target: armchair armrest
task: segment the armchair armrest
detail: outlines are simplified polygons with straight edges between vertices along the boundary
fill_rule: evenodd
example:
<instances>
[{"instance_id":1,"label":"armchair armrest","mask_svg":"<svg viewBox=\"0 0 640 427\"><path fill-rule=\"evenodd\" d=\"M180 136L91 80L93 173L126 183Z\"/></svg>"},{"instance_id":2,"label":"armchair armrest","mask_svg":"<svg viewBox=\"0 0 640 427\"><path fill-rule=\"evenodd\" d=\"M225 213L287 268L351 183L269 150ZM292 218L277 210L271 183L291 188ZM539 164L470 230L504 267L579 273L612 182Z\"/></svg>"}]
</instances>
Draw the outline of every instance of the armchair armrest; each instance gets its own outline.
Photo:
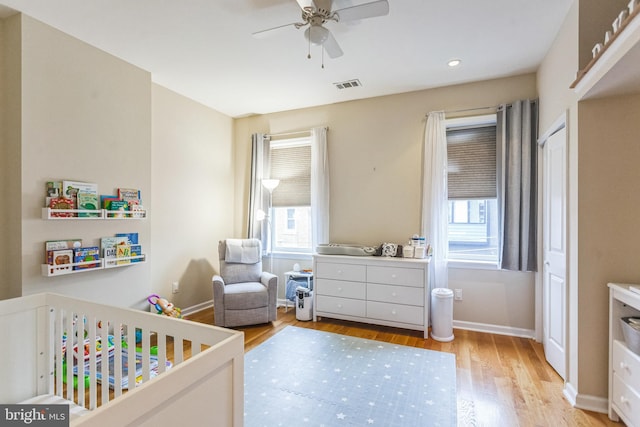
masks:
<instances>
[{"instance_id":1,"label":"armchair armrest","mask_svg":"<svg viewBox=\"0 0 640 427\"><path fill-rule=\"evenodd\" d=\"M267 272L262 272L260 278L261 283L269 289L269 293L270 292L272 291L277 292L277 287L278 277L275 275L271 273Z\"/></svg>"}]
</instances>

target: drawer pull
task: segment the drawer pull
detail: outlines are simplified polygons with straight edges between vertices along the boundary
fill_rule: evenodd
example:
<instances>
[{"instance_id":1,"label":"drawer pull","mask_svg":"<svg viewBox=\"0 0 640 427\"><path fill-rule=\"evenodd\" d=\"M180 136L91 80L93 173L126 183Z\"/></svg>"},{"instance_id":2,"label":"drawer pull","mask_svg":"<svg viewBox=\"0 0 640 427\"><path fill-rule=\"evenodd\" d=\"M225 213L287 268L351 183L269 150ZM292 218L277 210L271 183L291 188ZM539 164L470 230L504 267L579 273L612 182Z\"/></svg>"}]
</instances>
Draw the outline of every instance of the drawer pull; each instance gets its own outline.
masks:
<instances>
[{"instance_id":1,"label":"drawer pull","mask_svg":"<svg viewBox=\"0 0 640 427\"><path fill-rule=\"evenodd\" d=\"M623 370L627 370L629 369L629 365L627 364L623 361L621 361L620 364L620 369Z\"/></svg>"},{"instance_id":2,"label":"drawer pull","mask_svg":"<svg viewBox=\"0 0 640 427\"><path fill-rule=\"evenodd\" d=\"M337 272L340 276L342 274L342 270L338 270Z\"/></svg>"},{"instance_id":3,"label":"drawer pull","mask_svg":"<svg viewBox=\"0 0 640 427\"><path fill-rule=\"evenodd\" d=\"M629 403L629 399L628 399L624 396L620 396L620 403L623 404L627 404Z\"/></svg>"},{"instance_id":4,"label":"drawer pull","mask_svg":"<svg viewBox=\"0 0 640 427\"><path fill-rule=\"evenodd\" d=\"M337 291L338 289L338 292L342 292L343 288L342 287L338 287Z\"/></svg>"},{"instance_id":5,"label":"drawer pull","mask_svg":"<svg viewBox=\"0 0 640 427\"><path fill-rule=\"evenodd\" d=\"M396 292L392 292L391 296L392 294L392 297L396 297L397 296Z\"/></svg>"},{"instance_id":6,"label":"drawer pull","mask_svg":"<svg viewBox=\"0 0 640 427\"><path fill-rule=\"evenodd\" d=\"M397 314L396 310L392 310L391 314L395 316Z\"/></svg>"},{"instance_id":7,"label":"drawer pull","mask_svg":"<svg viewBox=\"0 0 640 427\"><path fill-rule=\"evenodd\" d=\"M341 309L342 308L342 304L337 304L337 307Z\"/></svg>"}]
</instances>

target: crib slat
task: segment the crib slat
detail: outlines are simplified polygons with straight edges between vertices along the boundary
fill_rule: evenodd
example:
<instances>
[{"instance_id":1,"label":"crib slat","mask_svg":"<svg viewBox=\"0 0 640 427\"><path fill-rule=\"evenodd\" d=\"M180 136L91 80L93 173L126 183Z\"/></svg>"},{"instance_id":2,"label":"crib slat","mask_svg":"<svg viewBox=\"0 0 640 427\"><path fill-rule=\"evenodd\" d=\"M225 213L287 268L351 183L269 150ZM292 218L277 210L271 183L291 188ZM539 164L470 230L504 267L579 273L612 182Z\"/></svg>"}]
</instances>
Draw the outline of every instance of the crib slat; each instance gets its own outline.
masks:
<instances>
[{"instance_id":1,"label":"crib slat","mask_svg":"<svg viewBox=\"0 0 640 427\"><path fill-rule=\"evenodd\" d=\"M122 389L121 385L122 377L122 353L123 355L122 338L123 340L122 331L123 325L114 323L114 367L113 372L109 371L109 374L113 376L114 380L114 396L118 397L122 395ZM109 386L108 379L102 382L108 391Z\"/></svg>"},{"instance_id":2,"label":"crib slat","mask_svg":"<svg viewBox=\"0 0 640 427\"><path fill-rule=\"evenodd\" d=\"M128 325L132 328L127 329L128 334L127 341L128 345L127 352L128 380L128 389L131 390L135 388L136 380L136 330L135 325Z\"/></svg>"},{"instance_id":3,"label":"crib slat","mask_svg":"<svg viewBox=\"0 0 640 427\"><path fill-rule=\"evenodd\" d=\"M97 407L97 380L96 376L97 368L97 346L98 346L96 330L96 317L85 317L89 314L85 314L83 318L83 322L88 330L89 359L87 364L83 356L82 369L78 369L78 382L84 381L86 366L88 363L89 371L89 405L88 409L92 410ZM84 356L84 351L81 355Z\"/></svg>"},{"instance_id":4,"label":"crib slat","mask_svg":"<svg viewBox=\"0 0 640 427\"><path fill-rule=\"evenodd\" d=\"M102 352L99 371L101 379L101 390L100 401L102 406L109 402L109 391L108 382L109 374L108 370L110 353L109 347L110 345L109 336L110 328L113 323L102 318L99 324L98 334L102 337Z\"/></svg>"},{"instance_id":5,"label":"crib slat","mask_svg":"<svg viewBox=\"0 0 640 427\"><path fill-rule=\"evenodd\" d=\"M163 362L167 360L167 353L166 342L167 338L166 334L161 333L156 331L157 342L157 346L158 352L157 350L158 364L158 374L165 372L166 368L166 363Z\"/></svg>"},{"instance_id":6,"label":"crib slat","mask_svg":"<svg viewBox=\"0 0 640 427\"><path fill-rule=\"evenodd\" d=\"M63 360L64 356L63 352L64 326L62 315L62 310L58 310L51 308L52 314L52 320L54 332L53 333L54 344L53 355L55 366L54 370L55 374L55 383L54 385L55 395L63 397Z\"/></svg>"},{"instance_id":7,"label":"crib slat","mask_svg":"<svg viewBox=\"0 0 640 427\"><path fill-rule=\"evenodd\" d=\"M76 333L77 349L75 353L75 359L71 361L75 364L77 372L77 401L78 405L85 407L86 405L84 381L83 371L84 373L84 343L85 331L84 312L73 313L76 317ZM69 383L67 383L68 387L73 387L73 380Z\"/></svg>"},{"instance_id":8,"label":"crib slat","mask_svg":"<svg viewBox=\"0 0 640 427\"><path fill-rule=\"evenodd\" d=\"M66 333L65 356L66 366L66 399L69 400L74 401L73 372L74 361L73 352L73 347L76 340L73 313L69 311L60 309L61 315L66 317L66 328L65 326Z\"/></svg>"}]
</instances>

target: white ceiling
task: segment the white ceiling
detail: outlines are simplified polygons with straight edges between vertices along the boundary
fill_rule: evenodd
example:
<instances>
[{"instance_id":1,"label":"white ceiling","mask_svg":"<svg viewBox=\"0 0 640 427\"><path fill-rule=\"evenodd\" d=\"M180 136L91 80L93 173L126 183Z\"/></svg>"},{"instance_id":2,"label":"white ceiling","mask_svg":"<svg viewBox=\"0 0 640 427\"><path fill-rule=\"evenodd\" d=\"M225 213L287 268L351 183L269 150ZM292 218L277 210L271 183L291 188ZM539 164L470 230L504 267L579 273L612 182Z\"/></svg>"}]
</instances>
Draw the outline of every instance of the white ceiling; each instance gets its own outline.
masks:
<instances>
[{"instance_id":1,"label":"white ceiling","mask_svg":"<svg viewBox=\"0 0 640 427\"><path fill-rule=\"evenodd\" d=\"M536 70L556 35L573 0L389 0L389 15L347 23L327 23L345 54L333 60L324 55L324 70L320 46L311 46L311 59L306 59L309 47L302 30L290 27L267 38L255 39L250 33L276 26L300 21L301 13L296 0L0 0L4 5L24 13L151 72L153 81L232 117L268 113L519 74ZM358 78L363 87L337 90L332 83ZM365 3L370 0L334 0L334 9ZM447 66L447 60L461 58L462 64L453 70Z\"/></svg>"}]
</instances>

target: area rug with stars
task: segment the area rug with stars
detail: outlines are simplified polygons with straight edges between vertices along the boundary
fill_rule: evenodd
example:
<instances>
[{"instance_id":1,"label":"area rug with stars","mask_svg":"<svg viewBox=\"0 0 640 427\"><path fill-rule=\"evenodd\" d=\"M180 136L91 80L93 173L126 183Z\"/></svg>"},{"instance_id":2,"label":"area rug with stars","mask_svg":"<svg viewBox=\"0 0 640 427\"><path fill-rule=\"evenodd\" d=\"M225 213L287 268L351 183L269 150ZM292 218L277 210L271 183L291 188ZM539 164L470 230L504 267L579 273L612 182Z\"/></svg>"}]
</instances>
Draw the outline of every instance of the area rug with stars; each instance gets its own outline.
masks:
<instances>
[{"instance_id":1,"label":"area rug with stars","mask_svg":"<svg viewBox=\"0 0 640 427\"><path fill-rule=\"evenodd\" d=\"M452 354L303 328L288 326L280 332L245 354L244 379L245 427L305 426L455 426L457 417L455 356Z\"/></svg>"}]
</instances>

